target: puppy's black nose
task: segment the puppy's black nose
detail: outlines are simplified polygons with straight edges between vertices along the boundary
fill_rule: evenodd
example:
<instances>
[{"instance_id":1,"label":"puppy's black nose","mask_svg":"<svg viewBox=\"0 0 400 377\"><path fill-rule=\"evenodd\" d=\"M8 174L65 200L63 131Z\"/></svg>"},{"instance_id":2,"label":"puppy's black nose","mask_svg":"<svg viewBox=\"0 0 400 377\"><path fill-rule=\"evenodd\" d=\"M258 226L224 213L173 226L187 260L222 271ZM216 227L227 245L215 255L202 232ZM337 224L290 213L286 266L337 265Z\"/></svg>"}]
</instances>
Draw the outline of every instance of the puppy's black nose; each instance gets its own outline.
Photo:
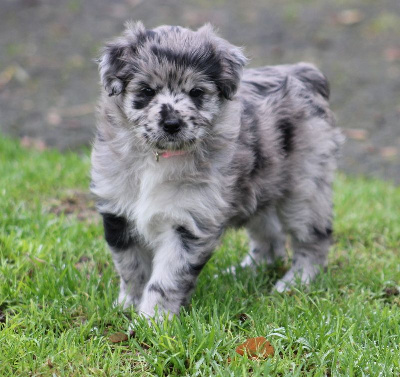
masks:
<instances>
[{"instance_id":1,"label":"puppy's black nose","mask_svg":"<svg viewBox=\"0 0 400 377\"><path fill-rule=\"evenodd\" d=\"M168 118L170 119L166 119L163 123L163 127L164 131L170 134L174 134L178 132L180 130L181 126L181 121L177 118Z\"/></svg>"}]
</instances>

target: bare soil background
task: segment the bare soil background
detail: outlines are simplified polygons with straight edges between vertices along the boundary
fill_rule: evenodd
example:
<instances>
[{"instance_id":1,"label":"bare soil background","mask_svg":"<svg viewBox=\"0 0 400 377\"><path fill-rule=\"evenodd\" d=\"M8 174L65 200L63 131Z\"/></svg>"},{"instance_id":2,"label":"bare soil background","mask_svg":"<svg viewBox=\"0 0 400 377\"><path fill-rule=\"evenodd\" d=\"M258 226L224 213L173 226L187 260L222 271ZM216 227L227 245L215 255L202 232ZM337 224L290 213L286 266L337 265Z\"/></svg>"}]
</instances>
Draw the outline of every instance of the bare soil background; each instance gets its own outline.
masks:
<instances>
[{"instance_id":1,"label":"bare soil background","mask_svg":"<svg viewBox=\"0 0 400 377\"><path fill-rule=\"evenodd\" d=\"M330 80L332 92L331 102L340 126L345 130L348 138L341 161L341 169L349 173L370 175L400 183L400 0L197 0L66 0L1 0L0 23L0 131L21 138L24 145L43 148L54 147L64 150L75 150L90 144L94 130L96 101L99 91L97 68L93 61L104 41L120 33L127 19L142 20L148 28L164 24L177 24L195 28L209 21L218 28L221 35L237 45L245 46L247 54L251 59L250 66L310 61L318 65Z\"/></svg>"}]
</instances>

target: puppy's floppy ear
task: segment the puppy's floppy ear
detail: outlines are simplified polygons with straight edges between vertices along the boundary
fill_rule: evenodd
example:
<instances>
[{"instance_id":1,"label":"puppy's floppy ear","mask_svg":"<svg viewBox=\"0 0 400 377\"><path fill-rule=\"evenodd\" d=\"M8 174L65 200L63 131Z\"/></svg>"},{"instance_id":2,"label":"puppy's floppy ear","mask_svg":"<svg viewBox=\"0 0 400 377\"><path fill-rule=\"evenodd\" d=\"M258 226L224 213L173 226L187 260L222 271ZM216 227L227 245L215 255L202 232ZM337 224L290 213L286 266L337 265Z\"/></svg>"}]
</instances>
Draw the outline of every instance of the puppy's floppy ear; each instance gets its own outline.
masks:
<instances>
[{"instance_id":1,"label":"puppy's floppy ear","mask_svg":"<svg viewBox=\"0 0 400 377\"><path fill-rule=\"evenodd\" d=\"M243 53L242 49L229 43L229 42L217 36L213 28L210 24L206 24L197 30L200 33L205 34L215 48L216 52L219 56L222 69L217 80L217 85L221 92L221 93L226 99L231 100L235 94L238 88L243 69L248 60Z\"/></svg>"},{"instance_id":2,"label":"puppy's floppy ear","mask_svg":"<svg viewBox=\"0 0 400 377\"><path fill-rule=\"evenodd\" d=\"M146 37L146 30L144 26L141 22L127 22L125 25L125 30L122 36L110 42L103 48L101 56L97 61L99 65L99 72L101 81L109 96L118 95L123 92L128 82L132 77L133 71L129 64L129 60L135 55L138 47L143 42Z\"/></svg>"}]
</instances>

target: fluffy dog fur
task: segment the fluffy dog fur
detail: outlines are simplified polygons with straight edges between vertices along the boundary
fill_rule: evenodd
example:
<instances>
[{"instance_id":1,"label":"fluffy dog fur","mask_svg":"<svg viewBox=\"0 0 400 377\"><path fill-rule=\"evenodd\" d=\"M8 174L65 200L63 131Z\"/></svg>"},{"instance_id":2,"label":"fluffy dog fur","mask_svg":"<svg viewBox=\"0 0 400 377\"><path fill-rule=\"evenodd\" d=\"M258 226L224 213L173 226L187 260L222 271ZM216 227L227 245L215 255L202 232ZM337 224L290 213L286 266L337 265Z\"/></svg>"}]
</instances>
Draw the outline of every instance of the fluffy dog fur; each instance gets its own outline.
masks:
<instances>
[{"instance_id":1,"label":"fluffy dog fur","mask_svg":"<svg viewBox=\"0 0 400 377\"><path fill-rule=\"evenodd\" d=\"M262 262L273 263L284 256L286 233L291 236L294 251L292 267L275 286L280 292L296 282L309 283L325 264L332 234L332 183L337 154L342 138L328 105L329 89L325 77L312 65L304 63L242 70L247 60L241 50L216 35L209 24L195 31L175 26L163 26L147 31L141 22L128 24L123 36L107 44L98 63L103 88L98 115L98 130L92 154L92 190L104 222L105 237L110 247L116 268L121 278L119 300L125 307L132 304L144 315L154 316L156 306L159 313L178 314L181 306L187 303L200 271L211 256L226 227L246 227L250 238L250 251L241 266L253 265Z\"/></svg>"}]
</instances>

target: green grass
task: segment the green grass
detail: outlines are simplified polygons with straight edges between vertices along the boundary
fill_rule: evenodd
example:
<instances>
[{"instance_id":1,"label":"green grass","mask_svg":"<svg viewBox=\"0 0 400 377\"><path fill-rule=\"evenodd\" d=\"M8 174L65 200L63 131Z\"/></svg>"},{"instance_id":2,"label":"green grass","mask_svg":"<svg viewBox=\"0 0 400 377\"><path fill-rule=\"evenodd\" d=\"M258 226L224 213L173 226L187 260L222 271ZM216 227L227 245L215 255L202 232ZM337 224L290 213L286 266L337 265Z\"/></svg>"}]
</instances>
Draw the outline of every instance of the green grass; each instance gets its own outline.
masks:
<instances>
[{"instance_id":1,"label":"green grass","mask_svg":"<svg viewBox=\"0 0 400 377\"><path fill-rule=\"evenodd\" d=\"M0 376L312 376L398 376L400 372L400 297L392 287L400 286L399 251L400 229L400 189L383 182L338 176L336 183L335 206L336 215L335 230L336 243L331 251L328 272L317 279L308 292L295 290L290 294L269 293L277 277L273 270L265 270L254 276L250 271L242 270L235 276L214 276L219 271L239 261L246 251L246 239L243 232L228 232L219 250L201 274L190 307L182 311L180 318L151 326L132 311L126 313L111 305L118 292L118 281L103 239L100 219L89 207L93 204L82 194L88 190L89 154L63 154L53 151L42 152L21 148L17 142L0 137ZM235 347L247 338L265 335L275 348L275 355L265 360L251 360L235 353ZM108 335L118 332L127 332L131 322L136 332L126 342L112 344Z\"/></svg>"}]
</instances>

